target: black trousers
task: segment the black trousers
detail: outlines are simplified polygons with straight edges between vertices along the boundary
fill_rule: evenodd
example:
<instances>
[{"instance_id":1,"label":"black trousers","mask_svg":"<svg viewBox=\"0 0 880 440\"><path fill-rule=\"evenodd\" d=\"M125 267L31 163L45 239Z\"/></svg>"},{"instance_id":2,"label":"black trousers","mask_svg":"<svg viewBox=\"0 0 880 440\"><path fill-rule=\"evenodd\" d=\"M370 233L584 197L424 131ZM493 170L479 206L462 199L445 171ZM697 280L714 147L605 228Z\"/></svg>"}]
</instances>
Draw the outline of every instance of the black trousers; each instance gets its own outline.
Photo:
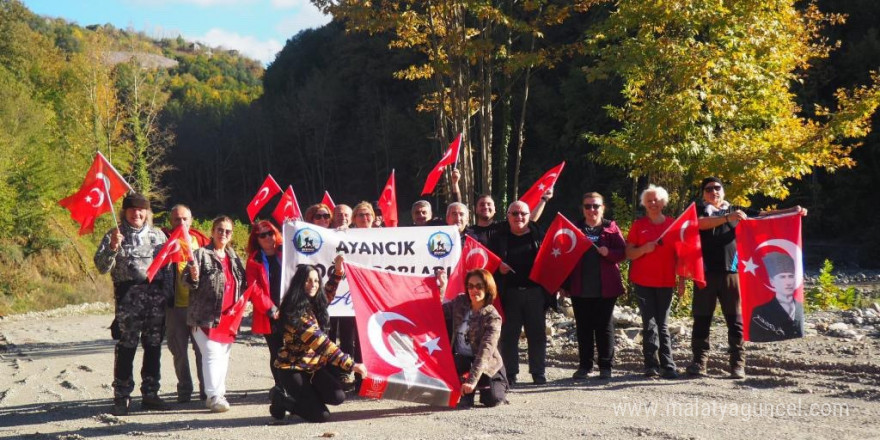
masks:
<instances>
[{"instance_id":1,"label":"black trousers","mask_svg":"<svg viewBox=\"0 0 880 440\"><path fill-rule=\"evenodd\" d=\"M293 412L309 422L326 422L330 415L327 405L338 405L344 402L346 396L341 382L324 367L312 373L289 369L279 370L279 377L288 396L294 401Z\"/></svg>"},{"instance_id":2,"label":"black trousers","mask_svg":"<svg viewBox=\"0 0 880 440\"><path fill-rule=\"evenodd\" d=\"M501 298L505 319L502 325L500 341L499 345L504 365L509 378L514 381L519 371L519 349L518 345L521 332L524 326L528 344L528 359L530 374L535 375L545 375L546 348L547 340L545 329L545 316L544 307L546 295L541 287L532 288L518 288L506 289Z\"/></svg>"},{"instance_id":3,"label":"black trousers","mask_svg":"<svg viewBox=\"0 0 880 440\"><path fill-rule=\"evenodd\" d=\"M712 318L717 303L720 303L728 330L728 341L731 366L740 366L744 361L743 348L744 344L743 329L738 273L716 272L714 273L706 273L706 287L702 289L695 289L692 308L694 322L693 326L692 347L694 362L705 363L710 349L710 333Z\"/></svg>"},{"instance_id":4,"label":"black trousers","mask_svg":"<svg viewBox=\"0 0 880 440\"><path fill-rule=\"evenodd\" d=\"M673 287L646 287L635 284L635 290L643 323L642 336L642 344L645 368L652 368L675 369L675 364L672 357L671 339L667 323L673 296Z\"/></svg>"},{"instance_id":5,"label":"black trousers","mask_svg":"<svg viewBox=\"0 0 880 440\"><path fill-rule=\"evenodd\" d=\"M274 367L275 360L277 359L279 351L283 344L283 335L280 328L276 330L273 325L272 333L264 335L270 353L269 364L274 381L276 387L283 388L280 378L280 371Z\"/></svg>"},{"instance_id":6,"label":"black trousers","mask_svg":"<svg viewBox=\"0 0 880 440\"><path fill-rule=\"evenodd\" d=\"M576 332L578 343L579 369L592 370L594 364L598 363L599 369L611 369L615 352L613 311L617 298L589 298L571 297L576 325ZM595 354L598 350L598 362L595 361Z\"/></svg>"},{"instance_id":7,"label":"black trousers","mask_svg":"<svg viewBox=\"0 0 880 440\"><path fill-rule=\"evenodd\" d=\"M479 390L480 398L480 403L488 407L493 407L505 401L506 393L508 389L508 383L504 366L494 375L490 377L484 374L482 374L477 383L476 390ZM475 358L472 356L464 356L456 354L454 357L457 373L460 377L470 371L471 366ZM468 400L473 403L474 393L467 395L462 395L462 400Z\"/></svg>"}]
</instances>

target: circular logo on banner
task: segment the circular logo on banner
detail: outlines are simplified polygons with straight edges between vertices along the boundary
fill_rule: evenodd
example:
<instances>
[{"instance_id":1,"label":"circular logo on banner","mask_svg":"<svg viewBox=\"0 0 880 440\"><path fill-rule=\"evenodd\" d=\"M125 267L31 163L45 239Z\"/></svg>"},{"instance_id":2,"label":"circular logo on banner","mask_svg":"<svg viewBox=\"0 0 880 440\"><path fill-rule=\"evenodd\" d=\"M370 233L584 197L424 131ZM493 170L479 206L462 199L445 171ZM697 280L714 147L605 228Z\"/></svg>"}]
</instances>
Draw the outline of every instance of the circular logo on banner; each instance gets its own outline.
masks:
<instances>
[{"instance_id":1,"label":"circular logo on banner","mask_svg":"<svg viewBox=\"0 0 880 440\"><path fill-rule=\"evenodd\" d=\"M450 236L443 232L436 232L428 238L428 249L431 255L437 258L443 258L449 255L453 246L453 242Z\"/></svg>"},{"instance_id":2,"label":"circular logo on banner","mask_svg":"<svg viewBox=\"0 0 880 440\"><path fill-rule=\"evenodd\" d=\"M309 228L304 228L296 231L293 238L293 244L295 249L299 252L306 255L311 255L319 251L323 243L323 239L319 233Z\"/></svg>"}]
</instances>

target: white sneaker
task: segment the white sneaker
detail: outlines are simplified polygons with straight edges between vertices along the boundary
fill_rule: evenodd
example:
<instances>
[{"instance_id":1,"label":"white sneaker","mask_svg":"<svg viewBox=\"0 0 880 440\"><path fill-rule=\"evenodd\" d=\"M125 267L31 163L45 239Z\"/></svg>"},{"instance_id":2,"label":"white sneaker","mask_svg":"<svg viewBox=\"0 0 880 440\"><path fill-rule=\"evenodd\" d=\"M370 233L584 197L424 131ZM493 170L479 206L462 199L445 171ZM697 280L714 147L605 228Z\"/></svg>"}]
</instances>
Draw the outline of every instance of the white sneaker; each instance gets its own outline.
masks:
<instances>
[{"instance_id":1,"label":"white sneaker","mask_svg":"<svg viewBox=\"0 0 880 440\"><path fill-rule=\"evenodd\" d=\"M216 413L229 411L230 405L224 396L216 396L210 399L211 403L209 407L211 411Z\"/></svg>"}]
</instances>

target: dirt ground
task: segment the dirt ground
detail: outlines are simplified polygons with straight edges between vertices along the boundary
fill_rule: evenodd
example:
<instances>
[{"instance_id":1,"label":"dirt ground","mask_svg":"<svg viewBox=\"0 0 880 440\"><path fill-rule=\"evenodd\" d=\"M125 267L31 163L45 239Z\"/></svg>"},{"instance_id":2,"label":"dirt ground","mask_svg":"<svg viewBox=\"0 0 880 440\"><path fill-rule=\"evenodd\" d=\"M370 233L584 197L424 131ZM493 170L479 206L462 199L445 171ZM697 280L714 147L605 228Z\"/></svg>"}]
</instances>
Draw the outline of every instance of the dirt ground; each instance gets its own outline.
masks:
<instances>
[{"instance_id":1,"label":"dirt ground","mask_svg":"<svg viewBox=\"0 0 880 440\"><path fill-rule=\"evenodd\" d=\"M527 382L509 393L510 404L490 409L455 410L391 401L373 401L354 396L335 409L328 424L309 424L294 416L279 424L268 416L268 353L262 338L246 333L234 346L228 380L230 412L211 414L200 401L177 405L169 412L141 412L137 390L129 417L110 416L113 346L108 327L112 319L109 304L91 304L32 314L13 316L0 320L0 437L38 439L120 438L136 437L184 439L257 439L330 437L348 439L604 438L659 438L668 439L767 438L867 439L880 437L880 342L875 334L857 340L834 338L819 333L800 340L747 346L747 380L736 381L725 378L726 355L718 348L712 354L709 378L668 380L643 378L640 351L637 347L619 349L614 377L610 382L593 378L576 382L570 379L576 357L570 348L550 350L547 386L529 385L526 364L521 366L520 382ZM163 351L162 396L174 403L176 380L167 349ZM680 371L687 364L689 340L682 336L673 342ZM717 323L712 332L715 347L724 347L725 329ZM140 363L140 351L136 360L136 376Z\"/></svg>"}]
</instances>

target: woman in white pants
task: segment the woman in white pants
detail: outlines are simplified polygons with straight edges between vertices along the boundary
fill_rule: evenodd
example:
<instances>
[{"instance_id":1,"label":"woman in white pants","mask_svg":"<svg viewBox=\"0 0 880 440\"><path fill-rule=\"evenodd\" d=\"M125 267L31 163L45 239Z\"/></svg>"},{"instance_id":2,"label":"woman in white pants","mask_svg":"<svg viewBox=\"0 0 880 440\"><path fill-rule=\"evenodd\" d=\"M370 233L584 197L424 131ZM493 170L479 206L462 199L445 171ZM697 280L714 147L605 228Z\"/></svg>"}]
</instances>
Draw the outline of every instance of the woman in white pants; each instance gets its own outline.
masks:
<instances>
[{"instance_id":1,"label":"woman in white pants","mask_svg":"<svg viewBox=\"0 0 880 440\"><path fill-rule=\"evenodd\" d=\"M226 376L228 368L230 350L238 329L237 325L231 326L232 318L240 307L233 307L240 301L245 289L245 271L241 260L229 245L232 237L233 223L229 217L221 216L214 220L212 230L212 243L195 251L193 264L189 268L186 279L192 288L187 321L192 330L194 338L202 354L202 363L207 399L206 406L213 412L226 412L229 408L229 404L225 397L226 389Z\"/></svg>"}]
</instances>

